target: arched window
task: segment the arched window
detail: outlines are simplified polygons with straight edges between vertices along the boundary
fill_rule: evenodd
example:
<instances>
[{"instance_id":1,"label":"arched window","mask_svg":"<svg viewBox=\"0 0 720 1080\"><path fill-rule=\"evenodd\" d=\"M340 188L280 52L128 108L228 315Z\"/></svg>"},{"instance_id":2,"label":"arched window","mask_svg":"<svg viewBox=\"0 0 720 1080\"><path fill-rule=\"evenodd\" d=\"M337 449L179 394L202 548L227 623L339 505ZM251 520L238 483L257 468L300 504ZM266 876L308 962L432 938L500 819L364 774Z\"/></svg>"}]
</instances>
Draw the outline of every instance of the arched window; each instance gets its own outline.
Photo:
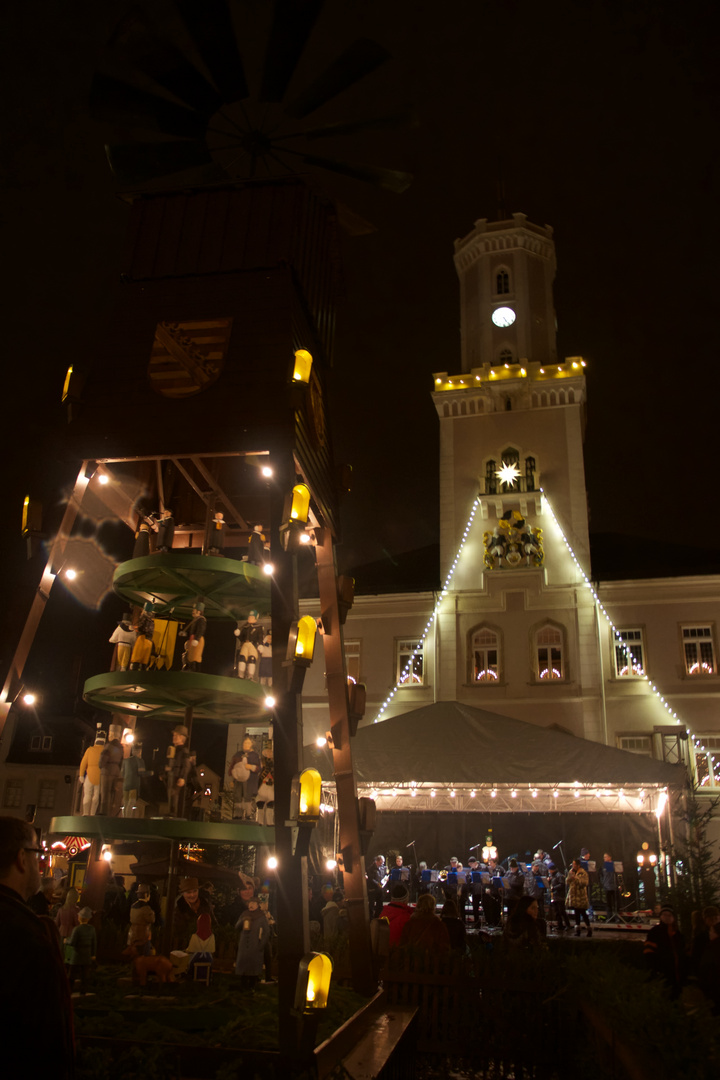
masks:
<instances>
[{"instance_id":1,"label":"arched window","mask_svg":"<svg viewBox=\"0 0 720 1080\"><path fill-rule=\"evenodd\" d=\"M481 627L473 633L471 641L471 652L472 674L473 681L479 683L495 683L499 680L500 658L500 634L488 627Z\"/></svg>"},{"instance_id":2,"label":"arched window","mask_svg":"<svg viewBox=\"0 0 720 1080\"><path fill-rule=\"evenodd\" d=\"M501 295L510 293L510 279L508 271L502 267L496 274L496 294Z\"/></svg>"},{"instance_id":3,"label":"arched window","mask_svg":"<svg viewBox=\"0 0 720 1080\"><path fill-rule=\"evenodd\" d=\"M529 492L535 491L535 477L536 465L534 457L528 456L525 460L525 471L526 491Z\"/></svg>"},{"instance_id":4,"label":"arched window","mask_svg":"<svg viewBox=\"0 0 720 1080\"><path fill-rule=\"evenodd\" d=\"M498 364L512 364L514 361L512 350L508 348L504 348L499 352L498 359Z\"/></svg>"},{"instance_id":5,"label":"arched window","mask_svg":"<svg viewBox=\"0 0 720 1080\"><path fill-rule=\"evenodd\" d=\"M563 636L562 631L558 628L547 624L537 632L535 636L537 671L537 676L543 682L562 681L564 677Z\"/></svg>"},{"instance_id":6,"label":"arched window","mask_svg":"<svg viewBox=\"0 0 720 1080\"><path fill-rule=\"evenodd\" d=\"M517 468L517 478L521 475L519 464L520 457L518 451L512 447L508 447L502 451L502 466L513 465ZM518 478L509 483L502 482L501 487L501 493L507 493L520 490L518 482Z\"/></svg>"}]
</instances>

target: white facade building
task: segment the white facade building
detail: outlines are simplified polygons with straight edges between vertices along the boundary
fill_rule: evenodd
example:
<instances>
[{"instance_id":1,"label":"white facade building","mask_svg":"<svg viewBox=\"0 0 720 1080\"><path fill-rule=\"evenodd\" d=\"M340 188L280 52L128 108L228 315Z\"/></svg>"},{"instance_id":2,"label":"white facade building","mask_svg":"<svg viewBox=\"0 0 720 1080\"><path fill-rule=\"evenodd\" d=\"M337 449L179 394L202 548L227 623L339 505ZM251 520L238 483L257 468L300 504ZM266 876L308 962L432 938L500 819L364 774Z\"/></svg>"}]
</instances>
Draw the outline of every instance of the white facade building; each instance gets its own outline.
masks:
<instances>
[{"instance_id":1,"label":"white facade building","mask_svg":"<svg viewBox=\"0 0 720 1080\"><path fill-rule=\"evenodd\" d=\"M368 685L364 725L438 701L454 701L543 726L552 725L584 739L670 761L683 759L694 771L700 791L720 793L720 685L717 629L720 616L720 575L593 582L583 455L586 384L582 357L558 359L552 289L556 266L552 229L531 224L522 213L507 221L478 221L470 234L454 245L461 295L462 354L459 373L436 372L433 396L440 424L440 547L438 580L445 590L365 595L362 578L345 626L348 675ZM304 712L307 741L328 729L324 692L321 650L305 682ZM308 600L302 611L318 614Z\"/></svg>"}]
</instances>

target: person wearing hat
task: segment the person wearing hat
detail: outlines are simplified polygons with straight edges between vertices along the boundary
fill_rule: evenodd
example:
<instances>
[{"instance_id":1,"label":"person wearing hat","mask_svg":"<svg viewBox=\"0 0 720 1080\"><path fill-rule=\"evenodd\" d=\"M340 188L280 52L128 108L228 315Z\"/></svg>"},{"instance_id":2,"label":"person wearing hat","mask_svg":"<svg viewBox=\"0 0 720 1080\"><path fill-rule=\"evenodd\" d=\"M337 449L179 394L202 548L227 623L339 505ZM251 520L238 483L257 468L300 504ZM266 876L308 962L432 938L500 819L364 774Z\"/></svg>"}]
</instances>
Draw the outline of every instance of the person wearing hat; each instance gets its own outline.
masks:
<instances>
[{"instance_id":1,"label":"person wearing hat","mask_svg":"<svg viewBox=\"0 0 720 1080\"><path fill-rule=\"evenodd\" d=\"M235 659L236 674L240 678L255 679L257 674L258 656L258 647L263 644L264 633L262 627L258 625L259 614L257 610L251 610L248 614L247 621L241 626L239 622L234 632L236 638Z\"/></svg>"},{"instance_id":2,"label":"person wearing hat","mask_svg":"<svg viewBox=\"0 0 720 1080\"><path fill-rule=\"evenodd\" d=\"M645 960L653 974L665 982L673 999L679 997L685 980L686 970L686 956L685 939L679 929L674 910L669 904L661 906L659 923L650 930L647 936L643 951Z\"/></svg>"},{"instance_id":3,"label":"person wearing hat","mask_svg":"<svg viewBox=\"0 0 720 1080\"><path fill-rule=\"evenodd\" d=\"M254 747L253 739L246 735L242 743L242 748L232 757L228 766L228 773L233 778L234 786L233 820L256 820L255 800L258 792L261 767L261 759Z\"/></svg>"},{"instance_id":4,"label":"person wearing hat","mask_svg":"<svg viewBox=\"0 0 720 1080\"><path fill-rule=\"evenodd\" d=\"M175 524L172 512L167 508L161 511L156 527L156 552L161 553L165 553L173 548Z\"/></svg>"},{"instance_id":5,"label":"person wearing hat","mask_svg":"<svg viewBox=\"0 0 720 1080\"><path fill-rule=\"evenodd\" d=\"M264 563L264 536L262 530L262 526L258 524L254 526L253 531L250 537L247 554L247 563L261 567Z\"/></svg>"},{"instance_id":6,"label":"person wearing hat","mask_svg":"<svg viewBox=\"0 0 720 1080\"><path fill-rule=\"evenodd\" d=\"M133 958L139 955L147 956L152 954L152 946L151 942L152 928L155 922L155 913L150 902L150 886L141 882L137 889L137 899L131 906L129 910L130 927L128 932L127 945L128 951Z\"/></svg>"},{"instance_id":7,"label":"person wearing hat","mask_svg":"<svg viewBox=\"0 0 720 1080\"><path fill-rule=\"evenodd\" d=\"M131 748L130 756L123 761L123 817L137 817L137 807L140 784L140 778L146 771L142 755L142 743L134 742Z\"/></svg>"},{"instance_id":8,"label":"person wearing hat","mask_svg":"<svg viewBox=\"0 0 720 1080\"><path fill-rule=\"evenodd\" d=\"M125 612L108 641L116 646L116 652L111 665L111 670L127 671L131 660L132 650L138 634L131 624L131 613Z\"/></svg>"},{"instance_id":9,"label":"person wearing hat","mask_svg":"<svg viewBox=\"0 0 720 1080\"><path fill-rule=\"evenodd\" d=\"M200 889L198 877L185 877L180 879L178 887L178 894L175 905L173 925L173 947L184 949L190 937L197 927L197 920L199 916L205 914L209 916L212 924L213 918L213 908L207 893Z\"/></svg>"},{"instance_id":10,"label":"person wearing hat","mask_svg":"<svg viewBox=\"0 0 720 1080\"><path fill-rule=\"evenodd\" d=\"M100 799L100 760L106 741L106 736L98 724L94 745L85 751L79 769L79 780L83 787L82 816L93 816L97 813Z\"/></svg>"},{"instance_id":11,"label":"person wearing hat","mask_svg":"<svg viewBox=\"0 0 720 1080\"><path fill-rule=\"evenodd\" d=\"M224 547L226 525L223 512L217 511L209 523L206 535L206 541L205 554L210 555L220 555Z\"/></svg>"},{"instance_id":12,"label":"person wearing hat","mask_svg":"<svg viewBox=\"0 0 720 1080\"><path fill-rule=\"evenodd\" d=\"M187 742L189 734L188 728L184 725L177 725L174 729L172 735L172 743L167 752L167 763L165 768L171 817L182 817L184 806L184 791L191 766L191 755Z\"/></svg>"},{"instance_id":13,"label":"person wearing hat","mask_svg":"<svg viewBox=\"0 0 720 1080\"><path fill-rule=\"evenodd\" d=\"M409 904L409 892L407 886L402 882L397 882L392 887L390 893L390 901L383 906L380 917L388 920L389 926L389 946L399 945L403 928L415 911Z\"/></svg>"},{"instance_id":14,"label":"person wearing hat","mask_svg":"<svg viewBox=\"0 0 720 1080\"><path fill-rule=\"evenodd\" d=\"M146 670L150 663L155 622L152 616L154 609L152 603L146 602L137 623L137 637L131 655L130 670Z\"/></svg>"},{"instance_id":15,"label":"person wearing hat","mask_svg":"<svg viewBox=\"0 0 720 1080\"><path fill-rule=\"evenodd\" d=\"M182 658L182 671L197 671L202 661L207 625L207 621L204 615L205 605L200 602L195 602L192 609L192 618L180 632L180 636L187 638Z\"/></svg>"}]
</instances>

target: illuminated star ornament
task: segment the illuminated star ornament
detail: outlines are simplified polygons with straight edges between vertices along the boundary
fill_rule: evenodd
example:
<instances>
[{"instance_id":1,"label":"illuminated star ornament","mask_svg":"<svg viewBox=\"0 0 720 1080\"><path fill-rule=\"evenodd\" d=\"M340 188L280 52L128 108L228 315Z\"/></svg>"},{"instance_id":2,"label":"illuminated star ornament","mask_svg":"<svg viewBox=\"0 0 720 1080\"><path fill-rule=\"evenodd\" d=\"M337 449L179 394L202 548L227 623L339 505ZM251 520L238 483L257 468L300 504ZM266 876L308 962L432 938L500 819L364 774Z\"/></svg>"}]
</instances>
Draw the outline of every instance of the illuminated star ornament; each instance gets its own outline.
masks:
<instances>
[{"instance_id":1,"label":"illuminated star ornament","mask_svg":"<svg viewBox=\"0 0 720 1080\"><path fill-rule=\"evenodd\" d=\"M503 462L501 468L497 470L495 474L502 483L512 487L521 475L515 463L507 463Z\"/></svg>"}]
</instances>

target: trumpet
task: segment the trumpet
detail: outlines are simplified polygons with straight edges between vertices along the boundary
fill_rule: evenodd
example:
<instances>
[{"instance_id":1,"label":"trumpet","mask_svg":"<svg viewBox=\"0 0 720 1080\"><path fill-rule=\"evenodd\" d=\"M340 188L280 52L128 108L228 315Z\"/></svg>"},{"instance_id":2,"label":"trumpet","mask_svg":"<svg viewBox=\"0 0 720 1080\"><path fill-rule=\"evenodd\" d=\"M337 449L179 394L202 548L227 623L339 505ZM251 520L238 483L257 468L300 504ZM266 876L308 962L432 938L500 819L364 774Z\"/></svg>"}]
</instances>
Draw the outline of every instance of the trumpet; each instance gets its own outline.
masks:
<instances>
[{"instance_id":1,"label":"trumpet","mask_svg":"<svg viewBox=\"0 0 720 1080\"><path fill-rule=\"evenodd\" d=\"M442 881L446 881L447 880L448 872L447 870L440 870L438 876L438 880Z\"/></svg>"}]
</instances>

